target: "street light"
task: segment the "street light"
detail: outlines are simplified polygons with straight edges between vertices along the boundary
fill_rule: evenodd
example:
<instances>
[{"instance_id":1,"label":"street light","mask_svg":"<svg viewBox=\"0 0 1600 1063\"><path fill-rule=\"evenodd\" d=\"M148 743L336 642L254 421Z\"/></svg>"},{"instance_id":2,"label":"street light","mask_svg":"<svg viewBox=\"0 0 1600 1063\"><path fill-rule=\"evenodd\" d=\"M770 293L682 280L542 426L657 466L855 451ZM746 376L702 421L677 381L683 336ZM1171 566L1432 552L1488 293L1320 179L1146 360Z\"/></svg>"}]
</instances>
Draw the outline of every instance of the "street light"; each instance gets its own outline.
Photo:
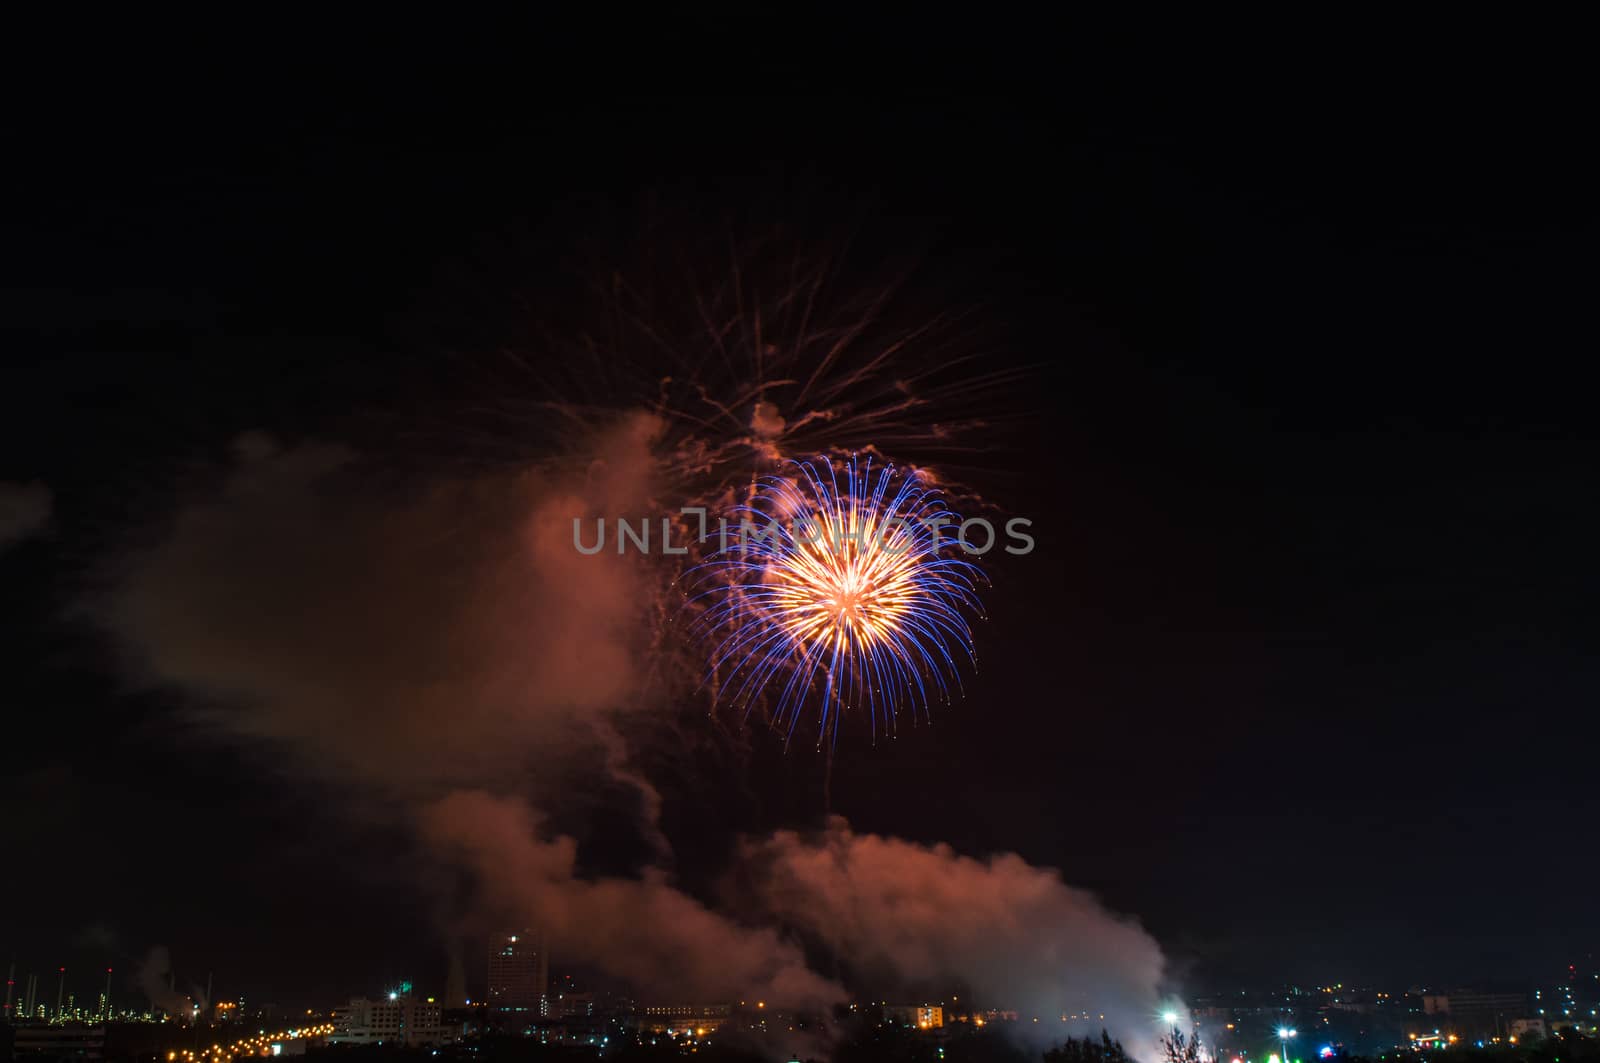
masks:
<instances>
[{"instance_id":1,"label":"street light","mask_svg":"<svg viewBox=\"0 0 1600 1063\"><path fill-rule=\"evenodd\" d=\"M1280 1041L1284 1063L1290 1063L1290 1059L1288 1049L1288 1041L1297 1035L1297 1030L1292 1028L1280 1027L1277 1031Z\"/></svg>"}]
</instances>

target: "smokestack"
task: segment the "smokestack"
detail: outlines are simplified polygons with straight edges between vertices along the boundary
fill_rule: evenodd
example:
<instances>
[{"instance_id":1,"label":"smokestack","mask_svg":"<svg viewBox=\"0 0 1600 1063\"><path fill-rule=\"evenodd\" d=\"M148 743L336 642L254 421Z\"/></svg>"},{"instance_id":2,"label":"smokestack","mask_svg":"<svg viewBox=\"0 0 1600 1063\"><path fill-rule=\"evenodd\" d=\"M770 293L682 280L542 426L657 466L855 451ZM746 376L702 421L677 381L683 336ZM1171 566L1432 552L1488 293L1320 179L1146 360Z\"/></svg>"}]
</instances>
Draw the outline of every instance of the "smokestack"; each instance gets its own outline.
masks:
<instances>
[{"instance_id":1,"label":"smokestack","mask_svg":"<svg viewBox=\"0 0 1600 1063\"><path fill-rule=\"evenodd\" d=\"M105 992L102 1002L102 1015L103 1021L110 1021L112 1013L111 1002L112 978L112 968L109 967L105 970L107 975Z\"/></svg>"},{"instance_id":2,"label":"smokestack","mask_svg":"<svg viewBox=\"0 0 1600 1063\"><path fill-rule=\"evenodd\" d=\"M55 1014L56 1021L61 1021L64 995L65 966L59 968L58 993Z\"/></svg>"},{"instance_id":3,"label":"smokestack","mask_svg":"<svg viewBox=\"0 0 1600 1063\"><path fill-rule=\"evenodd\" d=\"M8 1022L12 1017L15 967L14 958L8 968L8 975L6 983L6 992L3 1015Z\"/></svg>"},{"instance_id":4,"label":"smokestack","mask_svg":"<svg viewBox=\"0 0 1600 1063\"><path fill-rule=\"evenodd\" d=\"M34 1018L37 984L37 973L31 973L28 979L25 997L25 1012L29 1019Z\"/></svg>"}]
</instances>

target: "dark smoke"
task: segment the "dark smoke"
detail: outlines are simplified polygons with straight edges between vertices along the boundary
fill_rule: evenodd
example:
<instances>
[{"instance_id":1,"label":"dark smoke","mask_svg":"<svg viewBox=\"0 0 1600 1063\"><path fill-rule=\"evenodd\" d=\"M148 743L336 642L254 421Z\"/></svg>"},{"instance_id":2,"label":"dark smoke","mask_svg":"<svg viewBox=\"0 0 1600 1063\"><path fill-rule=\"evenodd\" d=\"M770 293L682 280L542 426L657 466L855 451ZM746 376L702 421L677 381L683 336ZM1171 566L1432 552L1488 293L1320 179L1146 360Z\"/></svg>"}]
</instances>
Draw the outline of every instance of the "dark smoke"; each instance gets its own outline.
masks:
<instances>
[{"instance_id":1,"label":"dark smoke","mask_svg":"<svg viewBox=\"0 0 1600 1063\"><path fill-rule=\"evenodd\" d=\"M139 986L153 1007L173 1016L190 1017L197 1007L202 1014L209 1004L199 986L191 986L188 994L177 991L169 950L163 946L152 947L137 968L135 976Z\"/></svg>"}]
</instances>

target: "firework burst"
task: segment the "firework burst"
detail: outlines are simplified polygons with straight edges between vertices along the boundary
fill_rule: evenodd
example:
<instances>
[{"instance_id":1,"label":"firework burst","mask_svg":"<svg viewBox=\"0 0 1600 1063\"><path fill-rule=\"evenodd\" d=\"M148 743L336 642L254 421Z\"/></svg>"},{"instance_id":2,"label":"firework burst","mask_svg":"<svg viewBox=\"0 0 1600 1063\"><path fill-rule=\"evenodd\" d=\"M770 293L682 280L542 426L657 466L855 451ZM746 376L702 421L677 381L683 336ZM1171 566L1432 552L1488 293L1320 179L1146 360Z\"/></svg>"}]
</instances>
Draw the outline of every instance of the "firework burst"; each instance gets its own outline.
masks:
<instances>
[{"instance_id":1,"label":"firework burst","mask_svg":"<svg viewBox=\"0 0 1600 1063\"><path fill-rule=\"evenodd\" d=\"M1016 399L1029 371L1004 355L993 320L956 293L924 288L913 259L884 260L854 252L850 237L802 246L775 229L705 242L696 219L680 227L651 224L640 255L603 259L573 272L580 286L534 299L520 294L470 315L472 334L448 338L467 353L448 385L469 395L447 422L406 429L431 434L454 461L526 468L558 481L626 483L625 492L583 497L586 520L671 519L673 542L690 544L687 554L652 553L641 659L654 688L675 690L699 680L717 703L764 713L789 732L820 705L823 733L836 737L842 713L867 712L873 728L892 727L899 711L923 712L958 686L957 662L972 655L968 619L976 612L977 567L958 563L953 528L928 533L919 520L960 507L994 512L976 486L989 481L988 442L1026 416ZM850 546L821 553L787 531L719 552L714 516L708 545L694 511L767 522L807 513L829 515L848 532L863 503L885 511L863 517L881 527L894 515L910 522L889 541L910 543L905 557ZM830 587L861 608L830 615L825 594L812 594L808 619L801 587ZM621 481L606 481L607 467L627 471Z\"/></svg>"},{"instance_id":2,"label":"firework burst","mask_svg":"<svg viewBox=\"0 0 1600 1063\"><path fill-rule=\"evenodd\" d=\"M738 528L719 528L717 550L689 573L695 632L711 646L707 671L722 700L749 713L759 702L769 704L775 723L791 737L808 704L819 704L819 740L835 739L843 715L864 710L876 735L880 724L891 733L901 711L925 714L960 689L958 659L976 664L967 614L982 614L976 591L984 577L978 567L958 556L958 518L915 470L903 473L886 464L874 471L870 454L863 464L855 456L835 462L825 458L787 463L785 475L760 477L751 502L734 510Z\"/></svg>"}]
</instances>

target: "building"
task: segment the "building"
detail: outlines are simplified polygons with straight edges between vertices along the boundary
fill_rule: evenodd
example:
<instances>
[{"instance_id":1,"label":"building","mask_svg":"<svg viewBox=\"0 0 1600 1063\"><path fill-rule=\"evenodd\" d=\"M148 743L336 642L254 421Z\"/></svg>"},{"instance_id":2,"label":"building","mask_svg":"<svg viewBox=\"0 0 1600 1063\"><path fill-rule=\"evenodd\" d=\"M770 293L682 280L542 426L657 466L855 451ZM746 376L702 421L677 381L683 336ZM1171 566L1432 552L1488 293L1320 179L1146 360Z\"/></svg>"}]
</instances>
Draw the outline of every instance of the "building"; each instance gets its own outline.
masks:
<instances>
[{"instance_id":1,"label":"building","mask_svg":"<svg viewBox=\"0 0 1600 1063\"><path fill-rule=\"evenodd\" d=\"M443 1024L440 1005L431 999L420 1001L407 994L391 993L387 1000L356 998L334 1012L334 1031L328 1038L330 1042L354 1044L400 1044L410 1047L441 1044L455 1039L455 1032Z\"/></svg>"},{"instance_id":2,"label":"building","mask_svg":"<svg viewBox=\"0 0 1600 1063\"><path fill-rule=\"evenodd\" d=\"M641 1033L664 1034L670 1036L687 1035L697 1037L702 1037L714 1032L721 1026L729 1021L732 1011L731 1004L680 1004L676 1005L655 1005L645 1007L639 1015L639 1028Z\"/></svg>"},{"instance_id":3,"label":"building","mask_svg":"<svg viewBox=\"0 0 1600 1063\"><path fill-rule=\"evenodd\" d=\"M530 930L501 933L492 940L488 964L488 1004L494 1011L522 1015L529 1018L543 1018L549 1015L548 993L549 979L548 954L541 937Z\"/></svg>"},{"instance_id":4,"label":"building","mask_svg":"<svg viewBox=\"0 0 1600 1063\"><path fill-rule=\"evenodd\" d=\"M883 1010L883 1018L887 1022L923 1030L942 1028L945 1022L943 1006L921 1005L884 1005Z\"/></svg>"},{"instance_id":5,"label":"building","mask_svg":"<svg viewBox=\"0 0 1600 1063\"><path fill-rule=\"evenodd\" d=\"M595 995L591 992L565 992L557 994L550 1008L553 1017L562 1019L593 1016L595 1012Z\"/></svg>"},{"instance_id":6,"label":"building","mask_svg":"<svg viewBox=\"0 0 1600 1063\"><path fill-rule=\"evenodd\" d=\"M1569 965L1559 984L1540 988L1535 994L1535 1014L1545 1019L1548 1031L1573 1027L1580 1029L1594 1028L1600 1013L1600 1002L1595 999L1600 988L1600 977L1585 979L1579 976L1575 965Z\"/></svg>"},{"instance_id":7,"label":"building","mask_svg":"<svg viewBox=\"0 0 1600 1063\"><path fill-rule=\"evenodd\" d=\"M1441 994L1427 994L1422 997L1423 1014L1444 1018L1451 1031L1463 1037L1497 1036L1507 1033L1511 1021L1527 1014L1529 1002L1526 994L1513 992L1493 992L1464 989Z\"/></svg>"}]
</instances>

